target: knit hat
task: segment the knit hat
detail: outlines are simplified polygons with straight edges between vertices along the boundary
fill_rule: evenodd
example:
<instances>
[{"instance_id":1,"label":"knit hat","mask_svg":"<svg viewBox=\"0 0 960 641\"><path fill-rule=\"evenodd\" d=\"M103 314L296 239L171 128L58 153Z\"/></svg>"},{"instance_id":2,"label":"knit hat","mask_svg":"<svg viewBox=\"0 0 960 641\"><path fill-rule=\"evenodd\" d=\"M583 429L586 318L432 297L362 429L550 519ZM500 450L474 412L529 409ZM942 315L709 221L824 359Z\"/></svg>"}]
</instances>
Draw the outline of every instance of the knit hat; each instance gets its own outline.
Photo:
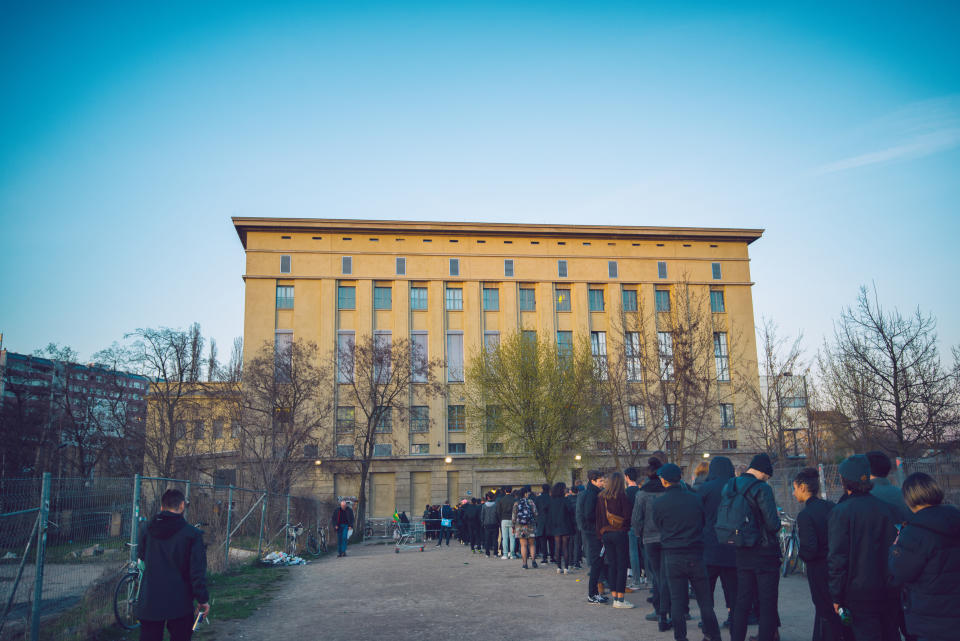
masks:
<instances>
[{"instance_id":1,"label":"knit hat","mask_svg":"<svg viewBox=\"0 0 960 641\"><path fill-rule=\"evenodd\" d=\"M682 473L680 468L676 464L668 463L659 468L658 473L661 478L672 484L679 483L682 478Z\"/></svg>"},{"instance_id":2,"label":"knit hat","mask_svg":"<svg viewBox=\"0 0 960 641\"><path fill-rule=\"evenodd\" d=\"M761 453L754 456L749 465L749 468L759 471L769 476L773 476L773 467L769 456L765 453Z\"/></svg>"},{"instance_id":3,"label":"knit hat","mask_svg":"<svg viewBox=\"0 0 960 641\"><path fill-rule=\"evenodd\" d=\"M839 471L841 478L848 481L857 482L865 481L869 480L870 474L870 463L866 456L862 455L855 455L849 457L840 464Z\"/></svg>"}]
</instances>

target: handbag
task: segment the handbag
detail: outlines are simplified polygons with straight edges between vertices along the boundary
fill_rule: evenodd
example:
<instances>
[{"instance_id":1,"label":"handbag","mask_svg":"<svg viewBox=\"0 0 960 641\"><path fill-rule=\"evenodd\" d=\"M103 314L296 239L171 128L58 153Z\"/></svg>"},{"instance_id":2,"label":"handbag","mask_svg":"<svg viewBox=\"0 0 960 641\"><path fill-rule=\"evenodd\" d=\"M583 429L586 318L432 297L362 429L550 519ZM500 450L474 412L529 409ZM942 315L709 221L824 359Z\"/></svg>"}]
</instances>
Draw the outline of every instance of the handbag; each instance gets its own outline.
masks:
<instances>
[{"instance_id":1,"label":"handbag","mask_svg":"<svg viewBox=\"0 0 960 641\"><path fill-rule=\"evenodd\" d=\"M610 525L614 530L618 530L622 529L625 521L625 518L619 515L613 513L609 511L607 507L607 503L605 500L604 505L606 519Z\"/></svg>"},{"instance_id":2,"label":"handbag","mask_svg":"<svg viewBox=\"0 0 960 641\"><path fill-rule=\"evenodd\" d=\"M441 508L441 516L440 523L441 527L445 527L448 528L452 527L453 523L452 524L452 519L448 518L442 518L443 513Z\"/></svg>"}]
</instances>

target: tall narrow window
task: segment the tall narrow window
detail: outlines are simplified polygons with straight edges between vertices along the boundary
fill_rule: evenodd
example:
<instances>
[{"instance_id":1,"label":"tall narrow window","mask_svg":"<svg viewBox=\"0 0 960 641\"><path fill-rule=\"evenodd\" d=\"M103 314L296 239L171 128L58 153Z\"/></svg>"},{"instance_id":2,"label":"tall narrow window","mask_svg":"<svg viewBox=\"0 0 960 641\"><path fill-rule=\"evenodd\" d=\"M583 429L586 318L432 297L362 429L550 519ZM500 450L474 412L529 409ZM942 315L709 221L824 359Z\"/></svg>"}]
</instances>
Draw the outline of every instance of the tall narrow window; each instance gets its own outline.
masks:
<instances>
[{"instance_id":1,"label":"tall narrow window","mask_svg":"<svg viewBox=\"0 0 960 641\"><path fill-rule=\"evenodd\" d=\"M499 311L499 288L483 287L483 307L484 311Z\"/></svg>"},{"instance_id":2,"label":"tall narrow window","mask_svg":"<svg viewBox=\"0 0 960 641\"><path fill-rule=\"evenodd\" d=\"M591 350L594 362L595 373L600 380L606 380L607 376L607 363L606 336L605 332L591 332Z\"/></svg>"},{"instance_id":3,"label":"tall narrow window","mask_svg":"<svg viewBox=\"0 0 960 641\"><path fill-rule=\"evenodd\" d=\"M711 311L714 313L721 313L725 312L724 292L721 290L711 290L710 295Z\"/></svg>"},{"instance_id":4,"label":"tall narrow window","mask_svg":"<svg viewBox=\"0 0 960 641\"><path fill-rule=\"evenodd\" d=\"M342 310L349 309L355 309L356 305L355 303L356 299L356 288L353 286L338 286L338 309Z\"/></svg>"},{"instance_id":5,"label":"tall narrow window","mask_svg":"<svg viewBox=\"0 0 960 641\"><path fill-rule=\"evenodd\" d=\"M731 429L735 427L734 419L733 404L729 403L721 403L720 408L721 428L727 429Z\"/></svg>"},{"instance_id":6,"label":"tall narrow window","mask_svg":"<svg viewBox=\"0 0 960 641\"><path fill-rule=\"evenodd\" d=\"M717 375L717 381L730 381L729 355L727 341L727 334L724 332L716 332L714 335L714 344Z\"/></svg>"},{"instance_id":7,"label":"tall narrow window","mask_svg":"<svg viewBox=\"0 0 960 641\"><path fill-rule=\"evenodd\" d=\"M567 264L567 260L558 260L558 277L566 278L568 274Z\"/></svg>"},{"instance_id":8,"label":"tall narrow window","mask_svg":"<svg viewBox=\"0 0 960 641\"><path fill-rule=\"evenodd\" d=\"M464 367L463 336L463 332L447 332L447 382L464 382Z\"/></svg>"},{"instance_id":9,"label":"tall narrow window","mask_svg":"<svg viewBox=\"0 0 960 641\"><path fill-rule=\"evenodd\" d=\"M458 287L456 288L450 287L446 289L446 309L452 311L458 311L463 309L463 289Z\"/></svg>"},{"instance_id":10,"label":"tall narrow window","mask_svg":"<svg viewBox=\"0 0 960 641\"><path fill-rule=\"evenodd\" d=\"M641 430L645 428L645 422L644 409L642 405L629 405L628 408L629 424L630 428Z\"/></svg>"},{"instance_id":11,"label":"tall narrow window","mask_svg":"<svg viewBox=\"0 0 960 641\"><path fill-rule=\"evenodd\" d=\"M277 286L276 291L276 301L277 309L292 309L294 306L294 286Z\"/></svg>"},{"instance_id":12,"label":"tall narrow window","mask_svg":"<svg viewBox=\"0 0 960 641\"><path fill-rule=\"evenodd\" d=\"M413 433L425 433L429 431L429 406L411 406L410 411L410 431Z\"/></svg>"},{"instance_id":13,"label":"tall narrow window","mask_svg":"<svg viewBox=\"0 0 960 641\"><path fill-rule=\"evenodd\" d=\"M535 289L531 288L519 288L519 298L518 302L520 311L535 311Z\"/></svg>"},{"instance_id":14,"label":"tall narrow window","mask_svg":"<svg viewBox=\"0 0 960 641\"><path fill-rule=\"evenodd\" d=\"M712 275L714 280L720 280L722 277L721 268L721 264L718 262L714 262L712 265Z\"/></svg>"},{"instance_id":15,"label":"tall narrow window","mask_svg":"<svg viewBox=\"0 0 960 641\"><path fill-rule=\"evenodd\" d=\"M604 311L604 293L603 289L589 289L589 307L590 311L600 312Z\"/></svg>"},{"instance_id":16,"label":"tall narrow window","mask_svg":"<svg viewBox=\"0 0 960 641\"><path fill-rule=\"evenodd\" d=\"M406 257L396 257L396 275L406 275Z\"/></svg>"},{"instance_id":17,"label":"tall narrow window","mask_svg":"<svg viewBox=\"0 0 960 641\"><path fill-rule=\"evenodd\" d=\"M609 278L618 278L618 266L617 261L608 261L608 274Z\"/></svg>"},{"instance_id":18,"label":"tall narrow window","mask_svg":"<svg viewBox=\"0 0 960 641\"><path fill-rule=\"evenodd\" d=\"M282 255L280 258L280 273L291 273L291 256L287 255Z\"/></svg>"},{"instance_id":19,"label":"tall narrow window","mask_svg":"<svg viewBox=\"0 0 960 641\"><path fill-rule=\"evenodd\" d=\"M500 336L498 331L486 331L484 334L484 348L489 353L495 352L500 343Z\"/></svg>"},{"instance_id":20,"label":"tall narrow window","mask_svg":"<svg viewBox=\"0 0 960 641\"><path fill-rule=\"evenodd\" d=\"M392 307L392 287L386 287L374 286L374 310L390 310Z\"/></svg>"},{"instance_id":21,"label":"tall narrow window","mask_svg":"<svg viewBox=\"0 0 960 641\"><path fill-rule=\"evenodd\" d=\"M355 421L355 408L352 406L338 406L336 413L336 433L348 433L354 431Z\"/></svg>"},{"instance_id":22,"label":"tall narrow window","mask_svg":"<svg viewBox=\"0 0 960 641\"><path fill-rule=\"evenodd\" d=\"M514 277L514 259L504 259L504 277Z\"/></svg>"},{"instance_id":23,"label":"tall narrow window","mask_svg":"<svg viewBox=\"0 0 960 641\"><path fill-rule=\"evenodd\" d=\"M521 330L521 337L528 345L535 344L537 339L537 332L534 330Z\"/></svg>"},{"instance_id":24,"label":"tall narrow window","mask_svg":"<svg viewBox=\"0 0 960 641\"><path fill-rule=\"evenodd\" d=\"M642 380L640 336L639 332L626 332L624 335L627 380L635 382Z\"/></svg>"},{"instance_id":25,"label":"tall narrow window","mask_svg":"<svg viewBox=\"0 0 960 641\"><path fill-rule=\"evenodd\" d=\"M459 259L455 258L451 258L449 261L449 276L459 276L460 272L460 266Z\"/></svg>"},{"instance_id":26,"label":"tall narrow window","mask_svg":"<svg viewBox=\"0 0 960 641\"><path fill-rule=\"evenodd\" d=\"M676 408L676 404L670 403L664 405L664 411L663 415L664 429L669 437L669 431L675 426Z\"/></svg>"},{"instance_id":27,"label":"tall narrow window","mask_svg":"<svg viewBox=\"0 0 960 641\"><path fill-rule=\"evenodd\" d=\"M465 431L465 405L448 405L447 426L449 431L456 432Z\"/></svg>"},{"instance_id":28,"label":"tall narrow window","mask_svg":"<svg viewBox=\"0 0 960 641\"><path fill-rule=\"evenodd\" d=\"M658 273L658 278L663 279L667 279L667 263L664 261L658 261L657 265Z\"/></svg>"},{"instance_id":29,"label":"tall narrow window","mask_svg":"<svg viewBox=\"0 0 960 641\"><path fill-rule=\"evenodd\" d=\"M375 425L375 433L391 433L393 424L392 417L393 412L391 406L378 406L375 411L379 414Z\"/></svg>"},{"instance_id":30,"label":"tall narrow window","mask_svg":"<svg viewBox=\"0 0 960 641\"><path fill-rule=\"evenodd\" d=\"M352 274L352 257L344 256L342 259L342 274L348 275Z\"/></svg>"},{"instance_id":31,"label":"tall narrow window","mask_svg":"<svg viewBox=\"0 0 960 641\"><path fill-rule=\"evenodd\" d=\"M194 422L194 440L203 440L205 435L204 432L204 420L198 420Z\"/></svg>"},{"instance_id":32,"label":"tall narrow window","mask_svg":"<svg viewBox=\"0 0 960 641\"><path fill-rule=\"evenodd\" d=\"M426 287L411 287L410 292L410 304L411 310L426 310L427 306L428 296Z\"/></svg>"},{"instance_id":33,"label":"tall narrow window","mask_svg":"<svg viewBox=\"0 0 960 641\"><path fill-rule=\"evenodd\" d=\"M558 351L561 356L568 356L572 355L573 347L572 331L564 331L562 330L557 332L557 343Z\"/></svg>"},{"instance_id":34,"label":"tall narrow window","mask_svg":"<svg viewBox=\"0 0 960 641\"><path fill-rule=\"evenodd\" d=\"M661 380L672 380L674 375L672 335L668 332L657 332L658 344L658 351Z\"/></svg>"},{"instance_id":35,"label":"tall narrow window","mask_svg":"<svg viewBox=\"0 0 960 641\"><path fill-rule=\"evenodd\" d=\"M622 297L623 311L636 312L638 309L637 291L632 289L624 289L622 292Z\"/></svg>"},{"instance_id":36,"label":"tall narrow window","mask_svg":"<svg viewBox=\"0 0 960 641\"><path fill-rule=\"evenodd\" d=\"M373 354L374 380L379 384L385 384L389 383L392 373L392 332L379 330L374 333L374 350Z\"/></svg>"},{"instance_id":37,"label":"tall narrow window","mask_svg":"<svg viewBox=\"0 0 960 641\"><path fill-rule=\"evenodd\" d=\"M338 333L337 365L338 375L338 383L352 383L354 375L354 332L342 331Z\"/></svg>"},{"instance_id":38,"label":"tall narrow window","mask_svg":"<svg viewBox=\"0 0 960 641\"><path fill-rule=\"evenodd\" d=\"M669 312L671 308L670 305L670 295L669 290L655 290L655 307L657 312Z\"/></svg>"},{"instance_id":39,"label":"tall narrow window","mask_svg":"<svg viewBox=\"0 0 960 641\"><path fill-rule=\"evenodd\" d=\"M411 354L412 382L417 383L425 383L428 379L428 335L426 331L414 331L411 336Z\"/></svg>"},{"instance_id":40,"label":"tall narrow window","mask_svg":"<svg viewBox=\"0 0 960 641\"><path fill-rule=\"evenodd\" d=\"M567 312L571 311L571 304L570 289L559 289L559 288L555 290L556 292L556 311L561 312Z\"/></svg>"},{"instance_id":41,"label":"tall narrow window","mask_svg":"<svg viewBox=\"0 0 960 641\"><path fill-rule=\"evenodd\" d=\"M293 333L289 331L282 331L278 330L275 334L275 352L274 356L275 364L275 375L277 382L283 383L287 383L291 382L292 370L292 351Z\"/></svg>"}]
</instances>

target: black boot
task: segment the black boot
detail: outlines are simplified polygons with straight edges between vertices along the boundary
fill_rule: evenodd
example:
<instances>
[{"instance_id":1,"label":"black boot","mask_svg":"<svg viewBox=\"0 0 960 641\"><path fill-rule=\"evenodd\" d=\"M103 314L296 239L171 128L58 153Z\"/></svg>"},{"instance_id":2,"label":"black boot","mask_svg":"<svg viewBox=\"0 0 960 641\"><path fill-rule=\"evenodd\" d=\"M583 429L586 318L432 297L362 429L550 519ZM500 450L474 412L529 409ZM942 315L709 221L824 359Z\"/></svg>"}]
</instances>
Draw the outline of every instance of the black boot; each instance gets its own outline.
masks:
<instances>
[{"instance_id":1,"label":"black boot","mask_svg":"<svg viewBox=\"0 0 960 641\"><path fill-rule=\"evenodd\" d=\"M672 627L672 623L666 615L660 615L658 622L658 627L659 631L664 632L670 630Z\"/></svg>"}]
</instances>

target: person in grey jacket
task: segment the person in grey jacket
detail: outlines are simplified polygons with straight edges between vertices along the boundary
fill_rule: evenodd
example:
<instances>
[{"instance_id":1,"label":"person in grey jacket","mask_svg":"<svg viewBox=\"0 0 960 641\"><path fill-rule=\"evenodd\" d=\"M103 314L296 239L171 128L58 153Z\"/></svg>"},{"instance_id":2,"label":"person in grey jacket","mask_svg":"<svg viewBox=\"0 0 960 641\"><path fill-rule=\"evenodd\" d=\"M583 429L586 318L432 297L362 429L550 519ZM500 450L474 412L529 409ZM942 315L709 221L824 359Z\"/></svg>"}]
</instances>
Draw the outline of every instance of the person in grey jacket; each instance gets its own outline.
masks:
<instances>
[{"instance_id":1,"label":"person in grey jacket","mask_svg":"<svg viewBox=\"0 0 960 641\"><path fill-rule=\"evenodd\" d=\"M900 489L890 483L888 477L893 464L890 459L885 453L878 451L872 451L865 454L870 466L870 479L873 485L870 494L881 500L893 506L898 518L898 522L903 523L909 520L911 515Z\"/></svg>"},{"instance_id":2,"label":"person in grey jacket","mask_svg":"<svg viewBox=\"0 0 960 641\"><path fill-rule=\"evenodd\" d=\"M500 520L497 510L497 505L494 499L493 494L488 492L486 496L486 501L481 507L480 518L483 531L484 552L488 558L491 556L491 549L496 556L497 544L497 535L500 529Z\"/></svg>"},{"instance_id":3,"label":"person in grey jacket","mask_svg":"<svg viewBox=\"0 0 960 641\"><path fill-rule=\"evenodd\" d=\"M669 617L671 606L670 594L663 577L661 563L662 558L660 533L653 520L653 501L663 496L664 488L657 473L662 464L659 459L652 457L648 460L648 479L640 488L636 495L632 517L632 532L643 542L644 566L652 583L652 593L654 612L645 618L651 621L658 621L659 631L667 631L672 626Z\"/></svg>"}]
</instances>

